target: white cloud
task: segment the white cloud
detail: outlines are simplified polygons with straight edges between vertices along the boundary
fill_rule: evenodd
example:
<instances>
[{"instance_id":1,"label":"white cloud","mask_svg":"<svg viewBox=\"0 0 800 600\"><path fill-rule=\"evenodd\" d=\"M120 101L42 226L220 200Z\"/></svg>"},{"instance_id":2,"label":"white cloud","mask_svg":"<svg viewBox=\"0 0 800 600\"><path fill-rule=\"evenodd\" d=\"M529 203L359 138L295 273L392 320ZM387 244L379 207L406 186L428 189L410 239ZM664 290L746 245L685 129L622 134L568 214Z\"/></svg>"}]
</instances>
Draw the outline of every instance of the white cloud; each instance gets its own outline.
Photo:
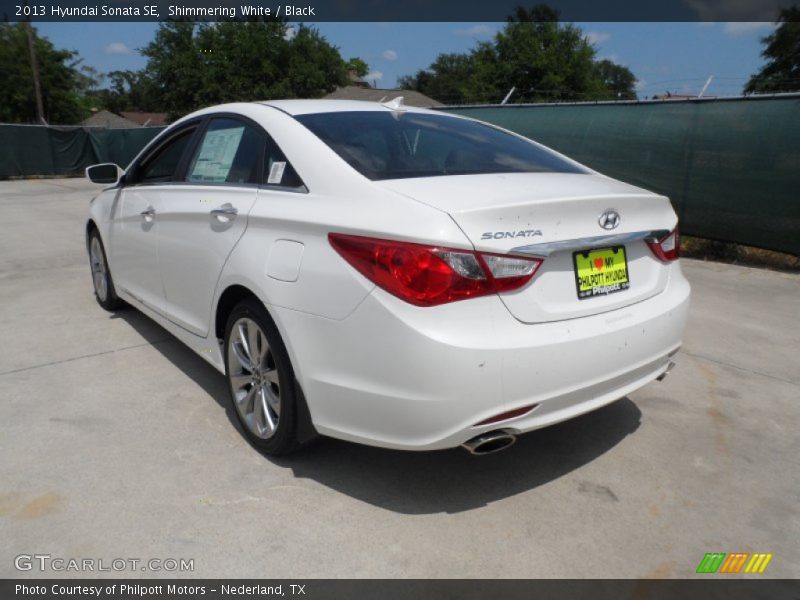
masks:
<instances>
[{"instance_id":1,"label":"white cloud","mask_svg":"<svg viewBox=\"0 0 800 600\"><path fill-rule=\"evenodd\" d=\"M380 81L383 77L383 73L377 70L373 70L368 73L363 77L364 81L371 82L376 80Z\"/></svg>"},{"instance_id":2,"label":"white cloud","mask_svg":"<svg viewBox=\"0 0 800 600\"><path fill-rule=\"evenodd\" d=\"M585 37L588 43L593 45L602 43L607 41L611 38L611 34L604 32L587 32Z\"/></svg>"},{"instance_id":3,"label":"white cloud","mask_svg":"<svg viewBox=\"0 0 800 600\"><path fill-rule=\"evenodd\" d=\"M104 53L112 55L126 55L134 53L124 42L115 42L108 44L104 49Z\"/></svg>"},{"instance_id":4,"label":"white cloud","mask_svg":"<svg viewBox=\"0 0 800 600\"><path fill-rule=\"evenodd\" d=\"M287 27L284 33L284 39L288 41L292 40L296 35L297 33L297 29L293 27Z\"/></svg>"},{"instance_id":5,"label":"white cloud","mask_svg":"<svg viewBox=\"0 0 800 600\"><path fill-rule=\"evenodd\" d=\"M496 28L491 26L483 25L477 25L464 29L457 29L454 33L458 35L468 36L473 37L488 36L492 35L496 32Z\"/></svg>"},{"instance_id":6,"label":"white cloud","mask_svg":"<svg viewBox=\"0 0 800 600\"><path fill-rule=\"evenodd\" d=\"M728 22L724 24L723 31L730 36L737 36L747 34L751 32L773 28L775 24L768 22Z\"/></svg>"},{"instance_id":7,"label":"white cloud","mask_svg":"<svg viewBox=\"0 0 800 600\"><path fill-rule=\"evenodd\" d=\"M647 85L647 81L643 79L637 79L636 83L635 84L635 88L638 92L639 91L643 90Z\"/></svg>"},{"instance_id":8,"label":"white cloud","mask_svg":"<svg viewBox=\"0 0 800 600\"><path fill-rule=\"evenodd\" d=\"M388 49L382 53L383 58L387 60L392 61L396 60L398 58L398 54L394 50Z\"/></svg>"}]
</instances>

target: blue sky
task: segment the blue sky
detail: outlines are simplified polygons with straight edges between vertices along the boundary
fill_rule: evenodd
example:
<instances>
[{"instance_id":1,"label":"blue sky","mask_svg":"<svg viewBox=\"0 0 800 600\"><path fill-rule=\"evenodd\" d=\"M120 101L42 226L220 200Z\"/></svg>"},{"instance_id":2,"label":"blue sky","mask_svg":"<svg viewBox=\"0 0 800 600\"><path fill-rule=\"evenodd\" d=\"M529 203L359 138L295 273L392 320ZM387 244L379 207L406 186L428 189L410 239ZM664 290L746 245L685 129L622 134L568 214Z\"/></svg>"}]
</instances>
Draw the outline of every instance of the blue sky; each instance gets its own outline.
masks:
<instances>
[{"instance_id":1,"label":"blue sky","mask_svg":"<svg viewBox=\"0 0 800 600\"><path fill-rule=\"evenodd\" d=\"M762 65L760 38L772 31L771 23L578 23L597 49L599 58L609 58L630 68L639 80L639 97L645 97L668 90L680 93L697 93L710 75L715 75L706 95L738 95L747 79ZM385 88L393 88L398 77L428 66L440 52L465 52L478 41L490 39L503 23L323 23L313 24L333 44L338 47L344 58L359 56L371 66L370 82ZM151 40L157 27L156 23L38 23L37 28L58 46L78 51L86 63L104 72L120 69L139 69L146 61L135 51Z\"/></svg>"}]
</instances>

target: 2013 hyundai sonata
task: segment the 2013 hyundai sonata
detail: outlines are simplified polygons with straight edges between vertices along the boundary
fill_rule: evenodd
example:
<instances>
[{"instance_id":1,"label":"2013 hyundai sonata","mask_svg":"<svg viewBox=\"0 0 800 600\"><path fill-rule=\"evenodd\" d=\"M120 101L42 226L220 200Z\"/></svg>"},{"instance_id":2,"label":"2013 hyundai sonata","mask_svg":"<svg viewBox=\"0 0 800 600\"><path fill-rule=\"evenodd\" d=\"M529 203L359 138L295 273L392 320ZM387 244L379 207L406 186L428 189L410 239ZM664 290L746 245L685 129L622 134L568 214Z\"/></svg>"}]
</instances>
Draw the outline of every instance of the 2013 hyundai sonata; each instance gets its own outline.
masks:
<instances>
[{"instance_id":1,"label":"2013 hyundai sonata","mask_svg":"<svg viewBox=\"0 0 800 600\"><path fill-rule=\"evenodd\" d=\"M464 446L477 454L498 450L512 443L518 434L568 419L605 405L666 374L681 342L691 290L679 267L677 218L667 198L609 178L523 137L471 119L389 103L289 100L224 105L202 110L177 121L149 144L124 172L115 165L97 165L86 170L93 182L113 184L92 201L86 232L96 298L109 311L126 301L158 322L227 377L233 408L250 442L268 454L286 453L317 434L390 448L424 450Z\"/></svg>"}]
</instances>

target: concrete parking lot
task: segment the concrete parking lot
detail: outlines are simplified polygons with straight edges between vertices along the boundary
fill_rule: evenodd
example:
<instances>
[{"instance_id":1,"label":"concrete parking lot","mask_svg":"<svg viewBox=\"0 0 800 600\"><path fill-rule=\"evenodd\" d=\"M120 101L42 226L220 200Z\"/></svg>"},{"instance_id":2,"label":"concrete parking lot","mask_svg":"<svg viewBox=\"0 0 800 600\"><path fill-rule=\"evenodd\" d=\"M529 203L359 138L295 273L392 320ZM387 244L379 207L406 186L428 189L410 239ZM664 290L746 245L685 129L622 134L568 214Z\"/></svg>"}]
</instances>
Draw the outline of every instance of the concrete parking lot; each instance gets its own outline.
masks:
<instances>
[{"instance_id":1,"label":"concrete parking lot","mask_svg":"<svg viewBox=\"0 0 800 600\"><path fill-rule=\"evenodd\" d=\"M204 577L691 577L706 552L768 552L775 555L763 577L800 577L800 276L686 259L683 267L694 288L691 318L674 374L592 414L522 437L514 447L496 455L475 458L460 450L416 454L377 449L323 439L301 454L280 460L265 458L252 449L232 424L223 377L154 323L132 309L110 316L94 302L83 240L84 215L96 188L81 179L0 182L0 535L0 577L41 576L38 571L18 572L13 557L35 553L67 558L194 558L194 572L168 575ZM158 576L165 573L125 571L128 576Z\"/></svg>"}]
</instances>

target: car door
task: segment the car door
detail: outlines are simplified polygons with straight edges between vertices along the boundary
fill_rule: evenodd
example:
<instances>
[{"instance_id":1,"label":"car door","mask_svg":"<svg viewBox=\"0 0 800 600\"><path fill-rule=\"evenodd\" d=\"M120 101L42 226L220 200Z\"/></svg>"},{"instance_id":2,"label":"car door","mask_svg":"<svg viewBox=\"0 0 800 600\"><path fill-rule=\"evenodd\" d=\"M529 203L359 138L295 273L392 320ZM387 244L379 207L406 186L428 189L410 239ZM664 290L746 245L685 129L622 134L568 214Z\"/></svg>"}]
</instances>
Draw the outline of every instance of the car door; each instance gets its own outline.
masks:
<instances>
[{"instance_id":1,"label":"car door","mask_svg":"<svg viewBox=\"0 0 800 600\"><path fill-rule=\"evenodd\" d=\"M230 253L245 231L248 215L256 199L259 182L263 171L262 160L266 136L260 126L242 117L227 115L209 118L188 161L183 182L162 195L159 216L159 262L165 293L167 318L196 335L208 335L213 296L221 271Z\"/></svg>"},{"instance_id":2,"label":"car door","mask_svg":"<svg viewBox=\"0 0 800 600\"><path fill-rule=\"evenodd\" d=\"M165 296L160 273L157 238L159 231L163 197L174 183L182 161L199 124L195 123L182 127L169 135L129 169L112 222L111 259L114 271L115 284L121 291L126 292L150 308L163 313L165 306Z\"/></svg>"}]
</instances>

